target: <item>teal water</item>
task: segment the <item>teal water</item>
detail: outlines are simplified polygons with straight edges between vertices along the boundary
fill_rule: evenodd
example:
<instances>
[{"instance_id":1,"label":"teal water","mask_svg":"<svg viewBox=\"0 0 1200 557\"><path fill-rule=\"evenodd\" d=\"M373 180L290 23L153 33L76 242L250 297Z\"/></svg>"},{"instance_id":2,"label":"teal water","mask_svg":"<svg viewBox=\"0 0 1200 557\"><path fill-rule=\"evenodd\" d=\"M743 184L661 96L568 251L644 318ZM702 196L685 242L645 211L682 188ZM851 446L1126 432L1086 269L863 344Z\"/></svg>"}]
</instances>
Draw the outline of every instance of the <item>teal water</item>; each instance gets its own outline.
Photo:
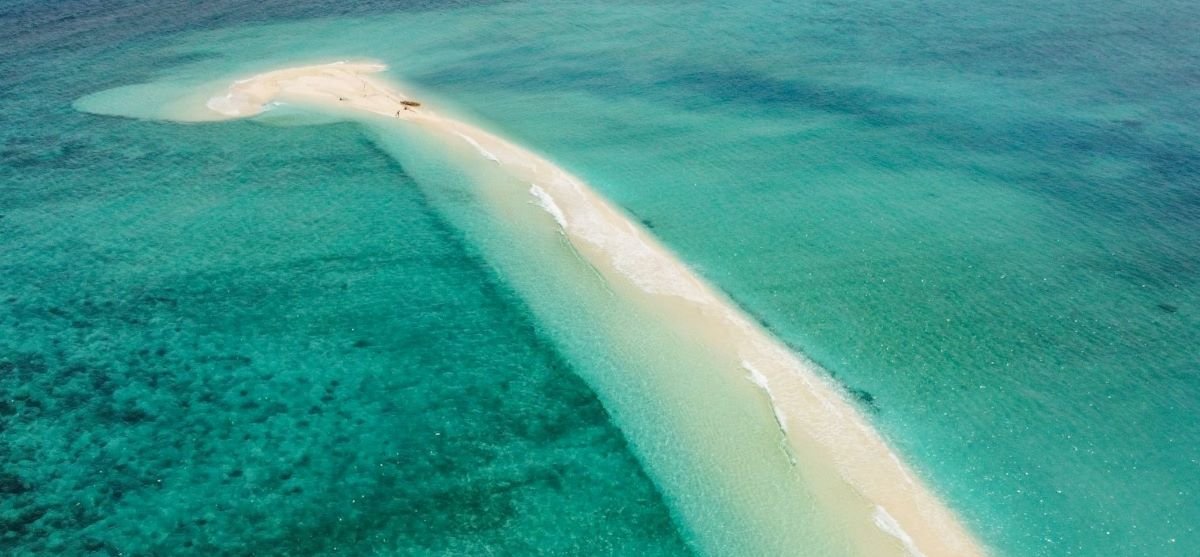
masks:
<instances>
[{"instance_id":1,"label":"teal water","mask_svg":"<svg viewBox=\"0 0 1200 557\"><path fill-rule=\"evenodd\" d=\"M676 524L595 395L547 340L505 283L431 206L403 167L376 147L364 131L349 125L280 130L251 124L186 127L84 116L70 109L70 101L114 76L88 74L5 85L22 102L4 130L0 231L0 494L0 553L7 555L271 555L688 554Z\"/></svg>"},{"instance_id":2,"label":"teal water","mask_svg":"<svg viewBox=\"0 0 1200 557\"><path fill-rule=\"evenodd\" d=\"M1194 417L1200 408L1200 283L1200 135L1198 10L1183 1L1132 5L1106 0L1060 6L1012 2L713 3L694 5L513 3L392 9L228 5L210 14L109 8L128 19L28 14L4 16L45 70L26 76L8 59L1 74L5 95L4 251L6 382L42 406L9 411L4 433L8 454L8 542L25 549L54 532L66 545L141 522L140 510L163 505L147 479L129 504L104 482L90 498L93 530L49 513L81 480L80 449L49 449L44 438L101 447L114 428L142 445L115 448L143 469L176 469L175 481L201 487L164 496L184 515L247 489L278 498L279 484L196 479L225 464L171 454L254 455L276 442L269 425L252 428L246 454L196 446L166 450L153 423L120 421L121 403L157 399L112 388L113 411L62 402L105 387L70 383L76 364L115 378L217 377L220 386L182 385L170 401L213 390L230 397L200 416L275 416L235 399L251 371L295 414L320 375L373 377L352 407L375 409L321 423L328 448L359 418L397 446L417 441L391 438L418 418L434 429L449 415L427 416L416 402L442 397L437 362L478 360L469 399L495 391L494 369L536 367L575 394L531 391L517 413L485 403L475 436L502 437L497 424L528 412L557 424L583 400L593 410L567 435L536 436L495 449L501 454L538 453L511 465L532 478L564 448L606 455L605 466L577 466L570 494L622 479L607 501L653 501L627 521L550 520L589 515L531 479L528 500L513 494L504 505L540 500L548 517L441 536L448 523L433 521L418 533L396 515L422 495L384 502L340 536L372 550L409 546L450 553L471 543L545 543L527 532L563 530L620 547L681 547L665 508L631 453L573 369L584 364L556 351L562 333L544 332L467 239L451 240L464 220L425 207L392 162L351 126L281 129L247 123L178 127L75 114L69 101L101 89L164 77L187 82L318 59L364 56L387 61L395 74L568 167L640 219L687 261L842 383L902 453L997 553L1016 555L1194 555L1199 547L1200 429ZM277 529L237 534L254 508L218 514L230 524L179 529L175 539L324 540L338 528L284 532L285 525L333 522L337 504L323 498L262 501ZM387 255L360 256L362 279L396 291L384 298L318 280L370 250L372 236L387 250L458 254L463 271L447 278L439 264L400 263L385 276ZM447 319L472 332L414 352L400 331L440 326ZM393 495L405 472L361 476L368 493ZM388 445L368 436L345 453L368 463ZM149 533L134 531L93 542L148 544ZM339 474L331 464L292 476L320 482ZM409 392L397 368L422 370L419 390ZM483 521L496 518L489 502L463 501ZM350 326L386 330L388 340L343 331ZM455 447L448 462L471 462L473 448ZM34 468L23 451L57 455ZM380 189L372 196L346 193L366 182ZM207 373L186 373L180 350ZM164 339L164 320L184 328ZM87 435L48 433L51 424ZM116 426L93 425L109 411ZM463 286L485 281L493 294Z\"/></svg>"}]
</instances>

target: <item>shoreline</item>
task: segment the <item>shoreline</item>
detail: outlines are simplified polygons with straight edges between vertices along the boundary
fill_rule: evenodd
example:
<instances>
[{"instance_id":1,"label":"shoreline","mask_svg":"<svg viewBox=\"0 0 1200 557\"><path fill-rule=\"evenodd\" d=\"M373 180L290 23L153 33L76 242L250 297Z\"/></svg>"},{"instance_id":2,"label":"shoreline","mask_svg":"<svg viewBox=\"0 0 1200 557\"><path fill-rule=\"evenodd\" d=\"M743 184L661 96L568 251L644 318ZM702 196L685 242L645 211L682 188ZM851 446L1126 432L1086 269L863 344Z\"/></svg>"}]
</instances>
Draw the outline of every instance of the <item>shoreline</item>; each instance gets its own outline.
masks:
<instances>
[{"instance_id":1,"label":"shoreline","mask_svg":"<svg viewBox=\"0 0 1200 557\"><path fill-rule=\"evenodd\" d=\"M784 457L802 465L806 484L812 484L822 507L835 512L848 529L874 539L860 548L865 554L877 547L878 536L864 534L867 527L885 535L891 547L911 556L982 555L988 553L937 496L923 484L837 386L816 365L792 351L715 288L707 284L651 234L580 180L537 154L485 130L431 111L427 106L404 106L410 98L389 82L369 76L387 68L375 62L342 62L277 70L234 82L223 97L215 97L191 114L180 114L177 119L188 121L244 118L263 113L274 102L306 104L346 114L369 114L417 125L447 141L456 142L526 185L528 197L556 224L573 248L623 297L647 308L684 337L714 354L720 364L760 393L783 439Z\"/></svg>"}]
</instances>

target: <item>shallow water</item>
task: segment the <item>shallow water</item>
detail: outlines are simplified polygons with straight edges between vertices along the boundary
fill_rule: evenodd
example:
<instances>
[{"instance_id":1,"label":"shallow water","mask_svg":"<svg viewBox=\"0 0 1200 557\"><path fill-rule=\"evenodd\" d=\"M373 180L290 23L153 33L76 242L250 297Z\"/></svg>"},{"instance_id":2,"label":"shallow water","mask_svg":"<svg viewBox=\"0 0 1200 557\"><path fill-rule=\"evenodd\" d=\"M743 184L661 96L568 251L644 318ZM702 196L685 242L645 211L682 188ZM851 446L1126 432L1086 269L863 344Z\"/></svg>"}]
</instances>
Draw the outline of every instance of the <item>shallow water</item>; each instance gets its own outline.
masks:
<instances>
[{"instance_id":1,"label":"shallow water","mask_svg":"<svg viewBox=\"0 0 1200 557\"><path fill-rule=\"evenodd\" d=\"M505 283L431 206L405 170L355 125L279 128L244 123L184 127L82 115L68 107L83 85L63 75L59 92L42 83L16 85L25 105L16 127L5 127L0 262L0 358L3 552L8 555L159 554L481 554L688 554L671 516L597 398L546 338Z\"/></svg>"},{"instance_id":2,"label":"shallow water","mask_svg":"<svg viewBox=\"0 0 1200 557\"><path fill-rule=\"evenodd\" d=\"M358 252L362 223L388 218L375 233L422 253L438 243L393 231L418 204L383 215L379 199L341 199L349 208L337 221L322 222L302 206L329 217L329 199L258 199L259 205L228 202L207 186L224 181L263 187L307 179L325 193L327 174L347 183L393 180L402 173L351 128L168 127L70 113L72 99L107 88L165 76L182 86L288 63L366 55L389 63L396 75L564 164L638 218L787 342L820 363L988 543L1007 555L1192 555L1199 546L1200 430L1191 416L1200 408L1197 360L1200 129L1194 5L1162 1L1135 9L1108 0L1060 7L1023 2L790 4L763 1L702 9L635 4L477 4L352 20L337 17L269 27L241 27L246 22L342 14L318 3L307 7L230 6L230 16L183 18L179 9L101 25L107 35L22 35L31 57L54 71L17 74L5 61L3 83L16 100L2 109L17 118L5 129L5 286L19 301L7 310L9 362L50 342L75 343L46 368L65 369L87 351L99 350L119 361L166 340L145 338L159 306L138 310L144 323L102 324L104 340L68 324L88 317L70 303L139 301L147 277L169 272L210 276L224 260L229 270L250 264L298 237L327 241L327 259ZM520 366L537 354L566 377L596 367L561 332L503 341L491 318L536 329L548 319L520 317L522 303L509 295L488 318L463 313L480 299L458 299L465 284L484 278L414 279L413 292L445 288L447 311L485 333L470 347L483 353L506 341ZM336 321L288 275L247 271L226 281L230 296L256 301L281 288L279 320L299 311L316 322ZM337 352L329 332L312 323L314 368L370 369L362 349ZM236 377L241 366L277 377L300 357L286 340L249 361L203 363ZM207 327L245 344L235 325L256 320L198 292L196 311L223 315ZM468 230L456 254L478 249L495 258L478 231L442 201L428 222L449 218L445 234ZM661 505L648 510L664 548L679 547ZM344 323L378 326L383 315L338 307ZM489 277L499 292L507 280L475 258L467 277ZM413 326L413 319L387 312L385 328ZM624 487L629 495L653 491L643 478ZM165 31L239 27L164 38ZM623 413L627 430L653 414ZM586 426L619 440L600 417ZM402 293L378 304L404 307ZM625 469L636 469L628 453L617 451ZM282 210L286 220L250 218ZM322 154L335 142L345 158Z\"/></svg>"}]
</instances>

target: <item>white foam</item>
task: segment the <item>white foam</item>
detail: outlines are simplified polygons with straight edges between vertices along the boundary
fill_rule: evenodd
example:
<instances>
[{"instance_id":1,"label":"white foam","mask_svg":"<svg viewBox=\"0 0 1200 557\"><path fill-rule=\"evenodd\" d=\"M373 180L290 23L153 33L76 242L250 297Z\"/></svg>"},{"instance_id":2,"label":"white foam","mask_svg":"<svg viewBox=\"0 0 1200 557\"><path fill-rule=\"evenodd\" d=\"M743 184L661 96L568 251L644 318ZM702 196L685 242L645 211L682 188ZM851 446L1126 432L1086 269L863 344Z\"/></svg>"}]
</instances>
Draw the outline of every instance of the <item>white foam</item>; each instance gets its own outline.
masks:
<instances>
[{"instance_id":1,"label":"white foam","mask_svg":"<svg viewBox=\"0 0 1200 557\"><path fill-rule=\"evenodd\" d=\"M765 391L770 392L768 380L764 375L751 364L743 360L742 364L743 368L749 372L751 381Z\"/></svg>"},{"instance_id":2,"label":"white foam","mask_svg":"<svg viewBox=\"0 0 1200 557\"><path fill-rule=\"evenodd\" d=\"M498 163L502 162L494 154L487 150L474 139L468 135L455 131L454 133L476 149L483 157L494 162Z\"/></svg>"},{"instance_id":3,"label":"white foam","mask_svg":"<svg viewBox=\"0 0 1200 557\"><path fill-rule=\"evenodd\" d=\"M909 534L903 529L899 523L883 506L876 505L873 515L873 519L876 526L886 533L894 537L901 542L908 554L913 557L926 557L919 549Z\"/></svg>"},{"instance_id":4,"label":"white foam","mask_svg":"<svg viewBox=\"0 0 1200 557\"><path fill-rule=\"evenodd\" d=\"M262 107L253 107L249 99L244 95L231 92L223 96L212 97L206 102L206 106L213 111L229 117L240 117L252 115L261 111Z\"/></svg>"},{"instance_id":5,"label":"white foam","mask_svg":"<svg viewBox=\"0 0 1200 557\"><path fill-rule=\"evenodd\" d=\"M529 184L529 195L557 222L583 257L609 261L611 270L627 278L632 286L650 294L677 296L694 303L694 317L710 324L726 335L748 375L748 379L764 391L779 429L784 433L781 445L793 462L789 437L808 437L826 448L842 478L867 498L889 504L907 522L927 549L941 555L971 555L969 543L954 537L957 525L935 506L924 505L925 493L868 422L813 362L788 350L699 279L687 265L675 259L651 234L591 190L590 186L535 154L482 130L423 111L412 118L430 122L459 137L486 159L501 165L522 183ZM356 69L330 71L316 67L275 72L261 79L265 88L280 85L288 92L322 99L365 81ZM208 107L229 116L249 116L263 111L263 104L278 93L248 88L246 93L231 90L229 95L210 99ZM879 530L898 540L912 557L924 557L910 534L877 502L872 517ZM391 117L399 106L375 94L351 97L351 107ZM946 541L955 551L947 552L937 537L943 533L951 535ZM326 79L307 79L316 71L335 74ZM389 89L367 82L394 102ZM910 510L906 498L917 495L916 505ZM788 414L796 431L787 433ZM877 471L886 481L880 481L871 475Z\"/></svg>"},{"instance_id":6,"label":"white foam","mask_svg":"<svg viewBox=\"0 0 1200 557\"><path fill-rule=\"evenodd\" d=\"M537 188L546 194L542 196L531 190L546 210L556 206L558 215L565 217L564 206L571 213L569 237L586 242L608 257L613 267L640 289L648 293L677 296L706 305L717 302L695 278L687 267L678 263L660 249L648 243L646 234L625 217L612 218L611 209L597 203L589 188L577 179L534 154L483 132L455 123L451 131L478 151L484 158L506 166L525 169L535 174L549 172L551 176L538 179ZM481 140L490 147L501 151L490 151L482 145ZM550 200L552 204L544 204L545 200Z\"/></svg>"},{"instance_id":7,"label":"white foam","mask_svg":"<svg viewBox=\"0 0 1200 557\"><path fill-rule=\"evenodd\" d=\"M787 417L780 406L772 402L770 405L777 423L780 430L785 433L788 431L787 422Z\"/></svg>"},{"instance_id":8,"label":"white foam","mask_svg":"<svg viewBox=\"0 0 1200 557\"><path fill-rule=\"evenodd\" d=\"M543 189L536 184L532 184L528 192L536 199L537 205L551 215L561 228L565 230L568 227L566 218L560 207L555 202L553 198Z\"/></svg>"},{"instance_id":9,"label":"white foam","mask_svg":"<svg viewBox=\"0 0 1200 557\"><path fill-rule=\"evenodd\" d=\"M787 432L787 418L777 401L769 386L769 382L766 376L748 362L743 360L741 363L743 368L749 373L749 379L757 386L764 391L768 399L768 403L773 413L775 419L780 430L785 433Z\"/></svg>"},{"instance_id":10,"label":"white foam","mask_svg":"<svg viewBox=\"0 0 1200 557\"><path fill-rule=\"evenodd\" d=\"M210 98L206 103L206 106L213 111L229 116L239 116L240 112L234 104L232 100L232 95L227 95Z\"/></svg>"},{"instance_id":11,"label":"white foam","mask_svg":"<svg viewBox=\"0 0 1200 557\"><path fill-rule=\"evenodd\" d=\"M562 192L566 199L571 200L565 204L572 209L571 235L586 242L608 257L614 269L626 277L641 290L654 294L678 296L707 306L717 301L696 280L686 267L672 260L659 249L646 242L644 232L626 218L614 219L588 195L588 190L569 175L561 172L545 186L555 193Z\"/></svg>"}]
</instances>

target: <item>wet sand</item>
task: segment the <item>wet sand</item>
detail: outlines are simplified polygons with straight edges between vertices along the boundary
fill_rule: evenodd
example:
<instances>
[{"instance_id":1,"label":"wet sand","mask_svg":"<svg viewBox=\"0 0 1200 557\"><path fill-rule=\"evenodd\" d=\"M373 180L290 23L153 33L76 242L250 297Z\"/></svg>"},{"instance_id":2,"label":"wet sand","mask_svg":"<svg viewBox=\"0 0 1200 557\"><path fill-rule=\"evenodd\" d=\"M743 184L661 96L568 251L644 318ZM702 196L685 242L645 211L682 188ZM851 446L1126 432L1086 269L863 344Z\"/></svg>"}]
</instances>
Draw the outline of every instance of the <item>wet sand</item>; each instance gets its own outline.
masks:
<instances>
[{"instance_id":1,"label":"wet sand","mask_svg":"<svg viewBox=\"0 0 1200 557\"><path fill-rule=\"evenodd\" d=\"M679 335L711 355L713 364L746 379L746 384L761 393L756 402L767 406L787 447L778 458L792 460L801 469L808 488L819 498L823 512L834 513L836 521L854 533L863 555L900 554L934 556L986 555L986 550L970 535L958 519L892 450L867 420L820 368L790 350L696 274L639 225L580 180L548 160L512 142L463 121L439 115L420 99L410 98L400 86L372 75L387 69L381 64L370 62L341 62L277 70L240 80L193 113L178 115L182 121L250 117L270 109L273 103L295 103L417 125L446 142L470 148L485 162L528 186L527 196L558 226L577 253L600 274L616 295L649 311ZM404 101L420 101L422 106L407 106Z\"/></svg>"}]
</instances>

